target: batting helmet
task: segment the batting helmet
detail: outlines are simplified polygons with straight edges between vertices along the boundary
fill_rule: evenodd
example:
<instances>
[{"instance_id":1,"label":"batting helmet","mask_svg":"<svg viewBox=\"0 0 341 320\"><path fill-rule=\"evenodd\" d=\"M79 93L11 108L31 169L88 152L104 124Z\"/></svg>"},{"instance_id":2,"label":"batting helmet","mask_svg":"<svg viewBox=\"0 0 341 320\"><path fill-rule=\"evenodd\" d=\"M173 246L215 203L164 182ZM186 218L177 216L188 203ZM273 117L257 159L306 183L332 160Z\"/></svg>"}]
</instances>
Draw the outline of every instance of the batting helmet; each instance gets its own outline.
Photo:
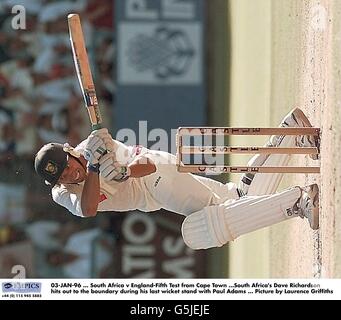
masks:
<instances>
[{"instance_id":1,"label":"batting helmet","mask_svg":"<svg viewBox=\"0 0 341 320\"><path fill-rule=\"evenodd\" d=\"M68 159L67 154L64 150L62 144L54 143L50 143L45 145L40 149L36 155L35 160L35 169L38 174L45 179L45 182L53 186L57 183L64 169L66 168Z\"/></svg>"}]
</instances>

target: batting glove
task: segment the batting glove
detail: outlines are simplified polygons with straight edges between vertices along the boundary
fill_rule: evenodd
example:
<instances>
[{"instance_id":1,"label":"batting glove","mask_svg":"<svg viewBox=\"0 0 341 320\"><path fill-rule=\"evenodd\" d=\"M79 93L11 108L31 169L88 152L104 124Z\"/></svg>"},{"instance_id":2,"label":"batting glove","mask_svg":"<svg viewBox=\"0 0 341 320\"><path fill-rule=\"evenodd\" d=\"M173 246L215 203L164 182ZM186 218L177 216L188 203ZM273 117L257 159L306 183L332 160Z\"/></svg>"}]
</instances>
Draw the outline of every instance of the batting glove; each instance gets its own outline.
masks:
<instances>
[{"instance_id":1,"label":"batting glove","mask_svg":"<svg viewBox=\"0 0 341 320\"><path fill-rule=\"evenodd\" d=\"M104 142L106 150L109 152L115 150L115 144L113 139L112 138L112 137L106 128L101 128L103 129L95 130L91 133L91 136L95 136L100 138Z\"/></svg>"},{"instance_id":2,"label":"batting glove","mask_svg":"<svg viewBox=\"0 0 341 320\"><path fill-rule=\"evenodd\" d=\"M102 129L95 130L91 132L90 136L96 136L102 139L105 139L103 138L107 137L111 138L111 135L109 133L107 128L100 128Z\"/></svg>"},{"instance_id":3,"label":"batting glove","mask_svg":"<svg viewBox=\"0 0 341 320\"><path fill-rule=\"evenodd\" d=\"M107 151L105 144L103 140L97 136L90 135L88 138L86 143L84 147L84 158L89 162L87 163L91 166L98 164L98 162L102 155L104 155Z\"/></svg>"},{"instance_id":4,"label":"batting glove","mask_svg":"<svg viewBox=\"0 0 341 320\"><path fill-rule=\"evenodd\" d=\"M121 182L127 180L130 176L131 172L129 168L129 167L126 166L121 164L116 161L115 156L113 152L112 152L105 155L99 159L99 166L100 174L104 179L104 180L108 182L112 181Z\"/></svg>"}]
</instances>

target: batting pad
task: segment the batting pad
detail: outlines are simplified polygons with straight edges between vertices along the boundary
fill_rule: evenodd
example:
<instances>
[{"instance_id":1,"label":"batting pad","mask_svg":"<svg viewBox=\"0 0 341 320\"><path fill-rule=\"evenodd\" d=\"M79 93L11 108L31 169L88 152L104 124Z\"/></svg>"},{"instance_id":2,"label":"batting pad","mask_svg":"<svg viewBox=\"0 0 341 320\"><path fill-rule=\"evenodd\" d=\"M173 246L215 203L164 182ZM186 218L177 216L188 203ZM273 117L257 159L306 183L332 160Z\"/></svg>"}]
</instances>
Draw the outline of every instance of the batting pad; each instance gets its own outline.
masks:
<instances>
[{"instance_id":1,"label":"batting pad","mask_svg":"<svg viewBox=\"0 0 341 320\"><path fill-rule=\"evenodd\" d=\"M240 180L239 186L246 194L251 196L256 195L265 195L272 194L276 192L281 181L283 177L283 173L264 173L260 174L255 174L251 183L248 187ZM260 154L250 158L252 159L248 162L248 166L287 166L290 159L290 154L272 154L268 155L264 154ZM295 147L295 136L285 136L275 147Z\"/></svg>"},{"instance_id":2,"label":"batting pad","mask_svg":"<svg viewBox=\"0 0 341 320\"><path fill-rule=\"evenodd\" d=\"M182 225L182 234L185 244L194 250L216 247L220 247L230 241L242 235L280 222L296 216L291 216L287 215L287 210L292 208L301 195L301 190L298 186L273 195L251 196L244 197L239 200L230 200L220 205L207 207L188 216L184 221Z\"/></svg>"},{"instance_id":3,"label":"batting pad","mask_svg":"<svg viewBox=\"0 0 341 320\"><path fill-rule=\"evenodd\" d=\"M188 216L184 221L182 225L182 234L185 244L189 247L196 250L201 249L206 249L214 247L220 247L233 239L225 220L225 207L222 205L218 205L214 206L210 206L203 209Z\"/></svg>"}]
</instances>

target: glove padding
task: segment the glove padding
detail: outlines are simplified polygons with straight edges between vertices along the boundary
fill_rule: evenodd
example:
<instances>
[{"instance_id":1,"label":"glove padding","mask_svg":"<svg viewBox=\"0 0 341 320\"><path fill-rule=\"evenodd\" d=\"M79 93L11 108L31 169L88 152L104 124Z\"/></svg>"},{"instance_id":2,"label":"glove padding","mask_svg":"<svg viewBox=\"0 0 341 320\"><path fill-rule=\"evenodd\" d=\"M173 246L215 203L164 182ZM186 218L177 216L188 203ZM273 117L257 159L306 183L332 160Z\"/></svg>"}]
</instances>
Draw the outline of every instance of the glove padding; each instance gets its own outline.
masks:
<instances>
[{"instance_id":1,"label":"glove padding","mask_svg":"<svg viewBox=\"0 0 341 320\"><path fill-rule=\"evenodd\" d=\"M104 179L104 180L108 182L113 181L120 182L124 181L128 179L130 175L130 170L127 166L123 165L116 161L116 158L114 152L110 152L99 159L100 170L100 174Z\"/></svg>"},{"instance_id":2,"label":"glove padding","mask_svg":"<svg viewBox=\"0 0 341 320\"><path fill-rule=\"evenodd\" d=\"M108 131L107 128L100 128L102 129L95 130L91 132L90 136L96 136L102 139L104 139L106 137L110 137L111 139L111 136Z\"/></svg>"},{"instance_id":3,"label":"glove padding","mask_svg":"<svg viewBox=\"0 0 341 320\"><path fill-rule=\"evenodd\" d=\"M106 148L105 144L102 139L96 136L92 136L90 135L86 144L84 147L84 157L88 162L89 165L94 165L98 163L98 161L102 155L106 153Z\"/></svg>"},{"instance_id":4,"label":"glove padding","mask_svg":"<svg viewBox=\"0 0 341 320\"><path fill-rule=\"evenodd\" d=\"M112 142L113 141L111 136L106 128L103 128L98 130L94 130L88 137L87 141L84 147L84 158L88 161L88 165L92 166L98 164L99 158L111 150Z\"/></svg>"},{"instance_id":5,"label":"glove padding","mask_svg":"<svg viewBox=\"0 0 341 320\"><path fill-rule=\"evenodd\" d=\"M90 136L95 136L100 138L104 142L105 146L107 152L116 150L115 149L115 144L112 138L112 137L106 128L101 128L101 129L93 131Z\"/></svg>"}]
</instances>

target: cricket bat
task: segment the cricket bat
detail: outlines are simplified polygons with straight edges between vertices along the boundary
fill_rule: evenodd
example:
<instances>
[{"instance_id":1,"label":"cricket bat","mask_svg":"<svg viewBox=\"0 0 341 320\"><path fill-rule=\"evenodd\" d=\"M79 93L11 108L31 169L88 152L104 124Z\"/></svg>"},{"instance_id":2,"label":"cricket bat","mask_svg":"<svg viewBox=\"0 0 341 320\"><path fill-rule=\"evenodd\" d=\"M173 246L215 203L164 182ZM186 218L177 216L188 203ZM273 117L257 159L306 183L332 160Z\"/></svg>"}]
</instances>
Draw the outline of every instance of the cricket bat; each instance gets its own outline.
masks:
<instances>
[{"instance_id":1,"label":"cricket bat","mask_svg":"<svg viewBox=\"0 0 341 320\"><path fill-rule=\"evenodd\" d=\"M78 14L69 14L67 18L70 38L73 55L74 62L78 79L88 113L93 131L102 128L102 120L92 76L90 65L84 39L80 18Z\"/></svg>"}]
</instances>

